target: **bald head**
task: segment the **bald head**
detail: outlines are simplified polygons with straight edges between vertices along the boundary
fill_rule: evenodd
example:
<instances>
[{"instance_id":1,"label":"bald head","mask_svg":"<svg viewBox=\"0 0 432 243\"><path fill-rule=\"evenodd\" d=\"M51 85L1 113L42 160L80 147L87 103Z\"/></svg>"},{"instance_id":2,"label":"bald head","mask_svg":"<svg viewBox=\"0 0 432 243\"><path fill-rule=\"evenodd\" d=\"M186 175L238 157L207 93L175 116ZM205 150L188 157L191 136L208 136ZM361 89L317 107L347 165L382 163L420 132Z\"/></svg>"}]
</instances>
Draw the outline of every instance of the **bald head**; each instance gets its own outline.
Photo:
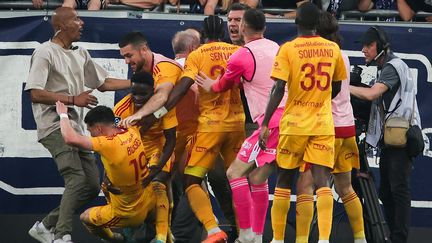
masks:
<instances>
[{"instance_id":1,"label":"bald head","mask_svg":"<svg viewBox=\"0 0 432 243\"><path fill-rule=\"evenodd\" d=\"M76 10L68 7L60 7L56 9L55 10L52 16L51 23L55 31L59 30L61 27L61 25L64 25L67 21L73 19L76 15Z\"/></svg>"},{"instance_id":2,"label":"bald head","mask_svg":"<svg viewBox=\"0 0 432 243\"><path fill-rule=\"evenodd\" d=\"M51 23L53 28L55 32L53 38L60 38L64 46L69 46L72 42L80 40L81 36L81 31L82 33L84 23L79 17L75 9L67 7L58 7L54 12L52 16Z\"/></svg>"},{"instance_id":3,"label":"bald head","mask_svg":"<svg viewBox=\"0 0 432 243\"><path fill-rule=\"evenodd\" d=\"M186 30L184 31L180 31L175 34L172 40L172 44L173 50L176 55L179 54L188 54L192 51L199 47L200 43L200 40L196 33L194 33L191 31Z\"/></svg>"}]
</instances>

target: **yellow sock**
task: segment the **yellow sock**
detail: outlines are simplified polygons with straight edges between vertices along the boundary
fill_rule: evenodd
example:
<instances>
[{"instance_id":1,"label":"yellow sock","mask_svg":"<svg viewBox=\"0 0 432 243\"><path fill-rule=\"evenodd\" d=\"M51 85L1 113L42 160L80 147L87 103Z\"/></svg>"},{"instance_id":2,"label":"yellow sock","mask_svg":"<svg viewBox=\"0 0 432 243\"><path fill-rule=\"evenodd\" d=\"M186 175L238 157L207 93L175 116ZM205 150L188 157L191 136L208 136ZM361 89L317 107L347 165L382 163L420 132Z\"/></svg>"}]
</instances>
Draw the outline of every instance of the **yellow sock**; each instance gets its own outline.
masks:
<instances>
[{"instance_id":1,"label":"yellow sock","mask_svg":"<svg viewBox=\"0 0 432 243\"><path fill-rule=\"evenodd\" d=\"M364 239L365 237L363 219L363 215L362 206L360 201L355 192L352 192L352 193L342 198L343 203L349 219L354 235L354 239Z\"/></svg>"},{"instance_id":2,"label":"yellow sock","mask_svg":"<svg viewBox=\"0 0 432 243\"><path fill-rule=\"evenodd\" d=\"M313 206L314 201L313 199L313 195L303 194L297 196L296 207L296 243L308 243L308 241L310 230L310 226L312 221L314 209Z\"/></svg>"},{"instance_id":3,"label":"yellow sock","mask_svg":"<svg viewBox=\"0 0 432 243\"><path fill-rule=\"evenodd\" d=\"M201 187L197 184L193 184L186 189L186 193L192 210L200 221L204 226L207 231L218 227L218 226L214 217L212 209L210 200L208 196Z\"/></svg>"},{"instance_id":4,"label":"yellow sock","mask_svg":"<svg viewBox=\"0 0 432 243\"><path fill-rule=\"evenodd\" d=\"M316 191L317 197L317 208L318 222L319 236L319 240L329 240L330 235L332 226L333 201L333 197L331 189L328 187L322 187Z\"/></svg>"},{"instance_id":5,"label":"yellow sock","mask_svg":"<svg viewBox=\"0 0 432 243\"><path fill-rule=\"evenodd\" d=\"M152 184L153 191L156 197L156 235L157 233L156 238L165 242L167 238L168 230L169 207L169 202L167 194L166 187L163 183L155 181Z\"/></svg>"},{"instance_id":6,"label":"yellow sock","mask_svg":"<svg viewBox=\"0 0 432 243\"><path fill-rule=\"evenodd\" d=\"M290 206L290 196L291 190L289 189L280 188L276 187L275 189L273 203L271 210L271 219L273 231L273 240L284 240L285 231L287 216Z\"/></svg>"}]
</instances>

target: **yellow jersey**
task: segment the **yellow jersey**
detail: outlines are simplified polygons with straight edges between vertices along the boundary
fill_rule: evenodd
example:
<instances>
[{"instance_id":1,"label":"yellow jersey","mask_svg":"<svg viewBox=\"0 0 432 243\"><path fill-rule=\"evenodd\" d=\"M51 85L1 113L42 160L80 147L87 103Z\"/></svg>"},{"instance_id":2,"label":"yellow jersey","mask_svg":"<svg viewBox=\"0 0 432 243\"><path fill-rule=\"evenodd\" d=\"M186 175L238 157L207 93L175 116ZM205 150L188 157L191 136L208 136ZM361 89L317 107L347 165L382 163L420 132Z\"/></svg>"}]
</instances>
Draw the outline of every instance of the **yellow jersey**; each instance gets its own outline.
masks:
<instances>
[{"instance_id":1,"label":"yellow jersey","mask_svg":"<svg viewBox=\"0 0 432 243\"><path fill-rule=\"evenodd\" d=\"M119 188L123 193L119 195L110 194L110 198L115 215L120 216L125 216L133 214L136 207L143 200L141 196L144 191L141 185L141 181L149 174L148 167L143 145L138 131L132 128L121 132L112 136L100 136L91 138L93 150L101 155L101 159L107 176L114 186Z\"/></svg>"},{"instance_id":2,"label":"yellow jersey","mask_svg":"<svg viewBox=\"0 0 432 243\"><path fill-rule=\"evenodd\" d=\"M142 138L144 140L152 141L155 137L159 136L163 136L163 131L177 126L176 112L175 109L172 109L159 120L146 132ZM115 116L124 119L129 116L133 115L136 111L132 99L132 95L128 94L114 106L114 112Z\"/></svg>"},{"instance_id":3,"label":"yellow jersey","mask_svg":"<svg viewBox=\"0 0 432 243\"><path fill-rule=\"evenodd\" d=\"M288 97L280 124L280 134L295 135L334 135L334 126L331 107L331 101L332 81L340 81L346 79L346 72L341 52L337 44L318 36L301 36L281 46L275 60L271 75L274 80L278 79L287 82L288 92Z\"/></svg>"},{"instance_id":4,"label":"yellow jersey","mask_svg":"<svg viewBox=\"0 0 432 243\"><path fill-rule=\"evenodd\" d=\"M220 93L207 92L199 86L199 110L200 114L198 118L198 126L197 131L202 132L223 132L240 131L244 130L245 115L243 109L239 88L235 87L227 91ZM212 42L203 45L194 51L190 53L186 61L182 77L188 77L194 80L196 75L201 71L211 78L215 80L218 76L222 76L225 71L229 57L240 48L234 45L222 42Z\"/></svg>"},{"instance_id":5,"label":"yellow jersey","mask_svg":"<svg viewBox=\"0 0 432 243\"><path fill-rule=\"evenodd\" d=\"M176 61L159 54L155 53L153 53L152 74L154 79L155 87L163 83L168 82L172 83L174 86L175 84L179 78L182 72L182 67Z\"/></svg>"}]
</instances>

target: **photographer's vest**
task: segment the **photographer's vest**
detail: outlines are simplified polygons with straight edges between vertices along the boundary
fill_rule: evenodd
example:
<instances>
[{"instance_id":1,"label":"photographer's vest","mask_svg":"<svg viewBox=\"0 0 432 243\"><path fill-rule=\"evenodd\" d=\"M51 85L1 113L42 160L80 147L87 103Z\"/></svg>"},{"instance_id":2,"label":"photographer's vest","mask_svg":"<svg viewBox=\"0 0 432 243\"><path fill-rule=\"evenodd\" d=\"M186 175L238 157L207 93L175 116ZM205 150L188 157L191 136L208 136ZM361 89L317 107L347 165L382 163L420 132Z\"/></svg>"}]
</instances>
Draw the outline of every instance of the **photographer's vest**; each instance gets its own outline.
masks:
<instances>
[{"instance_id":1,"label":"photographer's vest","mask_svg":"<svg viewBox=\"0 0 432 243\"><path fill-rule=\"evenodd\" d=\"M413 78L408 66L399 58L394 58L385 64L391 64L396 70L400 80L400 85L396 93L391 102L389 107L385 107L382 97L372 102L371 113L366 138L366 142L372 146L376 147L382 136L383 125L385 120L391 117L403 117L410 122L413 108L414 106L414 114L412 118L411 125L417 125L421 127L420 117L415 97L416 91ZM383 108L386 110L385 116Z\"/></svg>"}]
</instances>

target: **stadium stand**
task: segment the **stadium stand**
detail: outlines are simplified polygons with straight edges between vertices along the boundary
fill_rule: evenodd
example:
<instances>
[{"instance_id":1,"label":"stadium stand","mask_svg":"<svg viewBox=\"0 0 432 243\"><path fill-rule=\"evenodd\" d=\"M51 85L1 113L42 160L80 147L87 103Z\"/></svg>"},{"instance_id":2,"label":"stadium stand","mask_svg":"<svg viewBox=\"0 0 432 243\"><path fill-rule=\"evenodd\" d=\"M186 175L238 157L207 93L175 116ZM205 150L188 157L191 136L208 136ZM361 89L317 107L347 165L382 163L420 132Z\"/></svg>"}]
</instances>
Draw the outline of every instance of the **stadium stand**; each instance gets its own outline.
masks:
<instances>
[{"instance_id":1,"label":"stadium stand","mask_svg":"<svg viewBox=\"0 0 432 243\"><path fill-rule=\"evenodd\" d=\"M360 20L379 21L385 18L396 18L401 21L398 10L374 10L376 9L365 12L356 10L342 11L340 15L340 20ZM139 8L121 4L108 4L107 10L143 11L147 11L169 13L199 13L195 11L196 6L192 4L177 4L179 5L161 4L160 6L150 9L141 9ZM26 10L28 11L36 9L33 6L32 1L28 0L8 0L4 1L0 1L0 10L8 10L12 11L17 10ZM295 11L295 9L289 8L278 8L265 6L261 9L266 13L278 16L283 16L284 13ZM63 0L47 0L49 1L44 1L42 9L52 10L62 5ZM420 11L415 14L415 19L423 19L428 16L432 15L431 13ZM216 10L216 14L225 14L219 7Z\"/></svg>"}]
</instances>

